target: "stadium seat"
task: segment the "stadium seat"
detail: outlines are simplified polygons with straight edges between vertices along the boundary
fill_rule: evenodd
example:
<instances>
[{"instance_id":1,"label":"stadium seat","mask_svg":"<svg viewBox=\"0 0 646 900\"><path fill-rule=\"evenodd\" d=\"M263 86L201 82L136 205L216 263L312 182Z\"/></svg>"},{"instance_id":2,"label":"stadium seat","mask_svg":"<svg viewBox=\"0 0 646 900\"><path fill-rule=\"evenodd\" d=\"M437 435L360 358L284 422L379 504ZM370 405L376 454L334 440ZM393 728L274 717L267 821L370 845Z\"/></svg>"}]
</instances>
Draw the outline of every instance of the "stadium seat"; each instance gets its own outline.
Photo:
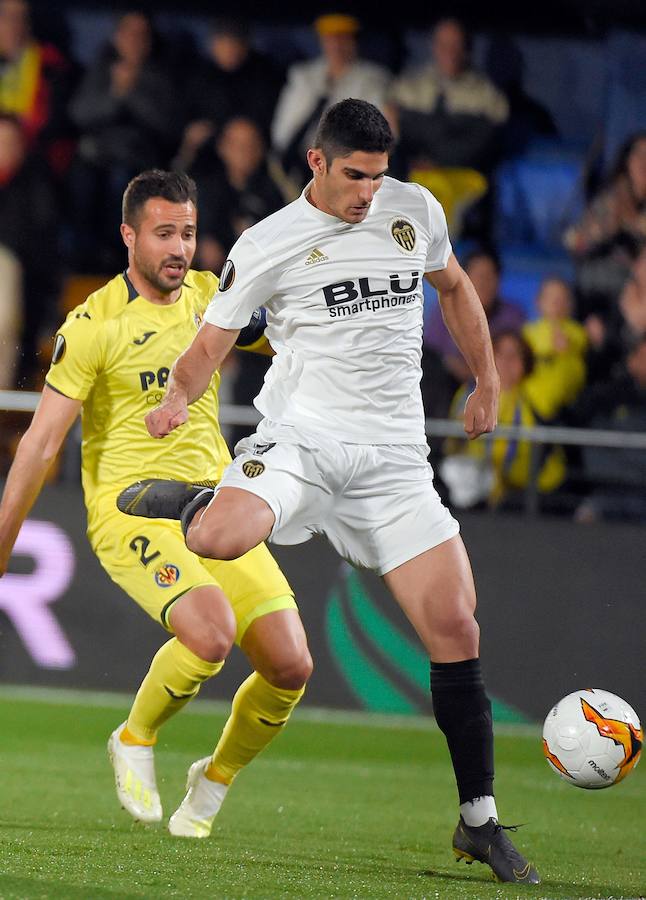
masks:
<instances>
[{"instance_id":1,"label":"stadium seat","mask_svg":"<svg viewBox=\"0 0 646 900\"><path fill-rule=\"evenodd\" d=\"M605 144L604 149L604 166L606 171L610 170L623 143L633 134L638 131L646 130L646 104L644 94L644 60L646 56L646 35L617 32L609 37L607 49L608 71L608 85L605 102L604 127Z\"/></svg>"},{"instance_id":2,"label":"stadium seat","mask_svg":"<svg viewBox=\"0 0 646 900\"><path fill-rule=\"evenodd\" d=\"M535 300L541 283L546 277L553 276L572 282L574 278L574 269L571 261L565 252L548 252L537 247L527 248L523 251L517 248L502 245L499 249L502 263L501 296L519 305L530 320L538 316Z\"/></svg>"},{"instance_id":3,"label":"stadium seat","mask_svg":"<svg viewBox=\"0 0 646 900\"><path fill-rule=\"evenodd\" d=\"M548 146L540 152L529 152L526 156L503 163L498 170L495 179L495 225L498 243L537 246L547 249L561 248L563 231L578 218L583 208L582 173L582 162L578 156L567 150L560 152L553 146Z\"/></svg>"}]
</instances>

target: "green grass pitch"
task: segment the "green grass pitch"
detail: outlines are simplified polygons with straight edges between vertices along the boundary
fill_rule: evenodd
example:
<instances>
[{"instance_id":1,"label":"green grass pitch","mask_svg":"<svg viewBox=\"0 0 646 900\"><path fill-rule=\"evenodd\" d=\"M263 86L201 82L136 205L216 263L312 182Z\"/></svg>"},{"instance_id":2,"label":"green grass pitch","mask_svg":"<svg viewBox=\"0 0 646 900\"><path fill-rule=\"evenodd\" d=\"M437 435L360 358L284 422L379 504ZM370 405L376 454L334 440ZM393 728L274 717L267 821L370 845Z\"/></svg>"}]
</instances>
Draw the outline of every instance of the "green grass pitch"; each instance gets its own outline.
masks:
<instances>
[{"instance_id":1,"label":"green grass pitch","mask_svg":"<svg viewBox=\"0 0 646 900\"><path fill-rule=\"evenodd\" d=\"M646 765L619 786L600 792L574 790L550 772L542 756L538 729L508 729L497 736L497 796L503 823L527 822L514 839L536 863L543 878L541 886L503 886L491 881L488 867L455 862L450 844L457 817L455 788L443 738L431 723L389 723L359 715L316 717L303 710L265 753L242 774L231 791L208 841L173 840L163 827L137 826L118 806L105 750L108 734L126 715L127 699L34 694L5 688L0 695L0 900L136 898L268 898L515 898L636 898L646 894ZM223 707L199 701L166 726L158 745L157 773L167 816L182 798L187 767L195 759L209 753L224 719Z\"/></svg>"}]
</instances>

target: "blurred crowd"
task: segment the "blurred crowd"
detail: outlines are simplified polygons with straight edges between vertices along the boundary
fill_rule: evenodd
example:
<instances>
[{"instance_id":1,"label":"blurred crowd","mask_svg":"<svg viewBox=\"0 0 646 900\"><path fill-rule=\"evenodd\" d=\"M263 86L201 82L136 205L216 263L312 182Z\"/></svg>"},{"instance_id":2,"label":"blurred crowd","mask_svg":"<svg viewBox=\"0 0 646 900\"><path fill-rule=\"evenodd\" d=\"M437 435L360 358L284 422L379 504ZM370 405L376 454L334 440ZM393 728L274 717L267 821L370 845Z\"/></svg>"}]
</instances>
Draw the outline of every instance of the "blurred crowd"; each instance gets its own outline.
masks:
<instances>
[{"instance_id":1,"label":"blurred crowd","mask_svg":"<svg viewBox=\"0 0 646 900\"><path fill-rule=\"evenodd\" d=\"M535 302L538 317L529 321L513 297L501 296L501 262L491 242L495 167L519 154L534 137L559 138L550 112L524 92L520 71L503 66L492 42L487 73L472 64L471 37L462 22L446 18L429 30L424 61L396 72L361 55L361 22L347 13L325 13L311 23L319 54L287 66L255 49L250 23L228 16L212 21L200 47L158 33L152 16L136 9L116 15L102 46L84 69L60 48L35 37L27 0L0 0L0 389L39 386L47 361L46 343L70 305L69 286L74 277L110 275L125 265L119 233L121 195L128 180L142 169L155 166L186 170L197 180L200 198L200 231L195 266L219 272L229 248L243 230L296 197L308 179L304 155L323 109L347 96L370 100L383 110L398 137L391 174L427 185L443 204L459 256L478 291L491 328L502 385L501 422L511 424L551 423L646 431L646 131L631 136L609 178L597 187L580 219L562 236L577 273L571 282L555 276L544 280ZM461 505L513 506L535 473L544 502L571 493L577 518L587 521L610 515L646 516L646 498L633 488L641 477L642 453L541 447L538 460L527 442L500 440L467 445L456 440L443 444L442 482L452 501ZM425 321L423 394L429 416L458 416L469 390L470 374L443 323L438 305L430 301ZM248 404L259 388L267 362L250 358L239 362L231 399ZM593 473L598 487L592 491L577 484L575 473Z\"/></svg>"},{"instance_id":2,"label":"blurred crowd","mask_svg":"<svg viewBox=\"0 0 646 900\"><path fill-rule=\"evenodd\" d=\"M646 131L631 136L607 185L590 201L580 221L563 236L577 266L572 284L556 276L544 278L535 301L537 318L524 322L524 313L511 299L500 296L501 264L495 251L485 246L471 252L463 262L481 299L490 327L501 384L500 425L589 427L606 431L646 433ZM646 451L628 448L533 446L526 441L499 438L488 443L447 442L442 449L447 456L440 471L450 498L460 506L513 507L523 503L529 483L536 483L542 507L569 511L582 523L608 518L646 520ZM465 364L446 329L437 305L425 319L423 388L427 409L433 416L459 417L472 385Z\"/></svg>"}]
</instances>

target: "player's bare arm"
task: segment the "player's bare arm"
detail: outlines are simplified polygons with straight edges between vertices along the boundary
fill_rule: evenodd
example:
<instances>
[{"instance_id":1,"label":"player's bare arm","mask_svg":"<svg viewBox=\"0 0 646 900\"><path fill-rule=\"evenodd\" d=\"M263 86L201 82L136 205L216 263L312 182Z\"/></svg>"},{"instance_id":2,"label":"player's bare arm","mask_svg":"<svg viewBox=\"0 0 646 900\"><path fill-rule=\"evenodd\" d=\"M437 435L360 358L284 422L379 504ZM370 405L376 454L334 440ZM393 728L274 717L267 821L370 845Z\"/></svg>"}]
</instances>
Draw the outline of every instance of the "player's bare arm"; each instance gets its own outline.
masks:
<instances>
[{"instance_id":1,"label":"player's bare arm","mask_svg":"<svg viewBox=\"0 0 646 900\"><path fill-rule=\"evenodd\" d=\"M46 386L29 428L21 439L15 458L8 475L0 507L0 577L5 574L13 547L23 522L39 494L49 467L56 456L70 427L80 412L81 402L67 397Z\"/></svg>"},{"instance_id":2,"label":"player's bare arm","mask_svg":"<svg viewBox=\"0 0 646 900\"><path fill-rule=\"evenodd\" d=\"M471 281L452 253L445 269L425 274L426 278L437 289L445 323L452 337L465 359L475 378L476 387L465 403L464 430L470 440L484 433L492 432L496 428L499 390L499 378L496 370L488 325L484 311Z\"/></svg>"},{"instance_id":3,"label":"player's bare arm","mask_svg":"<svg viewBox=\"0 0 646 900\"><path fill-rule=\"evenodd\" d=\"M147 415L145 420L149 433L156 438L162 438L187 421L189 416L188 406L200 398L208 387L215 371L219 368L233 346L239 334L239 330L229 330L204 322L190 346L178 358L173 366L169 377L167 391L161 404Z\"/></svg>"}]
</instances>

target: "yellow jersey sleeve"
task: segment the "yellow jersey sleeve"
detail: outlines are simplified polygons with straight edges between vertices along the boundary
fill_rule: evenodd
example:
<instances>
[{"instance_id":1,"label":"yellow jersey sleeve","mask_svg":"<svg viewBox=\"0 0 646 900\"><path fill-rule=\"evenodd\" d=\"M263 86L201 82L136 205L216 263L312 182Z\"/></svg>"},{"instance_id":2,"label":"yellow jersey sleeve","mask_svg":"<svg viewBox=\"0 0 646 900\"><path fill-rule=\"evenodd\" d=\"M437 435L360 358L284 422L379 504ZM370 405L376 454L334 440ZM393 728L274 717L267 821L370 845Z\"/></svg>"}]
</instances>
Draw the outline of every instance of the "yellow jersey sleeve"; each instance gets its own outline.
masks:
<instances>
[{"instance_id":1,"label":"yellow jersey sleeve","mask_svg":"<svg viewBox=\"0 0 646 900\"><path fill-rule=\"evenodd\" d=\"M196 295L199 299L200 315L202 316L217 291L219 283L218 277L213 273L207 270L197 271L191 269L190 276L190 285L196 289Z\"/></svg>"},{"instance_id":2,"label":"yellow jersey sleeve","mask_svg":"<svg viewBox=\"0 0 646 900\"><path fill-rule=\"evenodd\" d=\"M47 384L55 390L72 399L83 401L87 398L97 376L104 364L103 332L102 321L96 319L90 315L84 303L72 311L55 336L51 364L46 379Z\"/></svg>"}]
</instances>

